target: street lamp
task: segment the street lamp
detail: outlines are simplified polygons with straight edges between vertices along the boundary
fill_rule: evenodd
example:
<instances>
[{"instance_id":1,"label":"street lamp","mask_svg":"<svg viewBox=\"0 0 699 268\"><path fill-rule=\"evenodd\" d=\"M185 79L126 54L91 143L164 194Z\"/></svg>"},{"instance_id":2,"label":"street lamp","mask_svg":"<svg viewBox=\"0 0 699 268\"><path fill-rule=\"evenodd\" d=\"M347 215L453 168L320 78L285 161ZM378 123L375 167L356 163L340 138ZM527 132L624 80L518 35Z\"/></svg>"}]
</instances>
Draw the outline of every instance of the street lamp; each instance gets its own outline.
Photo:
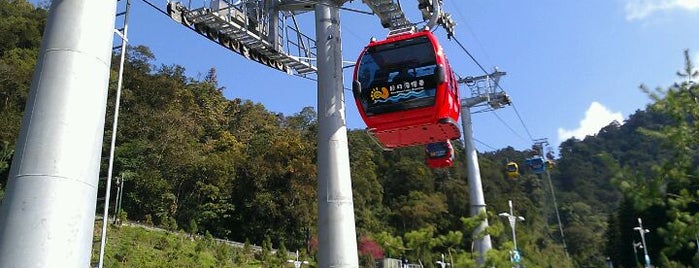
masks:
<instances>
[{"instance_id":1,"label":"street lamp","mask_svg":"<svg viewBox=\"0 0 699 268\"><path fill-rule=\"evenodd\" d=\"M633 230L635 230L639 232L642 240L642 245L644 252L644 256L645 268L650 268L650 259L647 250L647 248L645 240L645 233L649 233L650 232L648 229L644 229L642 225L642 221L639 217L638 220L639 226L633 228Z\"/></svg>"},{"instance_id":2,"label":"street lamp","mask_svg":"<svg viewBox=\"0 0 699 268\"><path fill-rule=\"evenodd\" d=\"M436 261L436 265L437 263L441 268L445 268L449 266L450 266L450 264L446 262L445 263L445 258L444 254L441 254L441 261Z\"/></svg>"},{"instance_id":3,"label":"street lamp","mask_svg":"<svg viewBox=\"0 0 699 268\"><path fill-rule=\"evenodd\" d=\"M300 261L299 258L299 253L297 249L296 254L296 259L294 260L287 260L288 263L293 263L295 268L299 268L303 265L301 264L309 264L309 262L307 261Z\"/></svg>"},{"instance_id":4,"label":"street lamp","mask_svg":"<svg viewBox=\"0 0 699 268\"><path fill-rule=\"evenodd\" d=\"M514 247L511 258L511 262L515 263L519 263L520 261L520 257L517 246L515 227L517 221L523 221L526 219L523 217L514 215L513 210L513 205L512 200L508 200L509 207L510 211L509 213L505 212L499 213L498 215L502 217L506 217L508 220L512 231L513 243Z\"/></svg>"},{"instance_id":5,"label":"street lamp","mask_svg":"<svg viewBox=\"0 0 699 268\"><path fill-rule=\"evenodd\" d=\"M637 267L639 263L638 260L638 253L636 249L639 248L643 248L643 247L641 243L642 242L638 242L632 241L632 245L634 253L634 257L635 265L634 267Z\"/></svg>"},{"instance_id":6,"label":"street lamp","mask_svg":"<svg viewBox=\"0 0 699 268\"><path fill-rule=\"evenodd\" d=\"M611 257L607 256L606 259L606 263L608 268L614 268L613 261L612 263Z\"/></svg>"}]
</instances>

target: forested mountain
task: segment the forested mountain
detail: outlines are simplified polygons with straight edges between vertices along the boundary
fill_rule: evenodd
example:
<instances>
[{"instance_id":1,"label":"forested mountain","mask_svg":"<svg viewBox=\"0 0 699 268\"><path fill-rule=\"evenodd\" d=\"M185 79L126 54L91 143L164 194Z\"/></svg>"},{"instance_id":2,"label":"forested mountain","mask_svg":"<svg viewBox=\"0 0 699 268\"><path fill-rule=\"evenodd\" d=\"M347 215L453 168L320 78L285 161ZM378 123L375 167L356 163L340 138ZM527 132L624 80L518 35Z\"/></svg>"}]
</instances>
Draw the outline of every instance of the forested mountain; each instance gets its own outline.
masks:
<instances>
[{"instance_id":1,"label":"forested mountain","mask_svg":"<svg viewBox=\"0 0 699 268\"><path fill-rule=\"evenodd\" d=\"M129 219L172 229L258 244L270 239L274 246L303 251L312 256L316 248L316 113L310 106L290 116L269 111L261 104L246 100L224 98L214 68L202 79L187 78L184 67L177 65L157 65L155 56L145 45L128 48L118 130L114 174L125 181L124 209ZM630 116L625 122L613 122L594 136L564 141L559 148L560 156L550 174L559 207L567 248L563 247L546 174L539 176L524 167L524 160L532 153L509 148L478 154L494 250L489 253L489 264L499 267L509 267L509 251L513 247L507 222L496 214L508 210L507 200L514 200L515 213L526 218L517 228L518 245L527 267L604 267L609 256L616 267L635 267L632 243L640 240L638 232L633 230L638 216L643 218L650 258L660 267L699 267L695 237L699 233L697 151L699 135L696 84L685 82L661 91L647 90L654 103ZM456 143L456 162L452 168L432 170L425 166L423 148L407 148L386 152L381 150L362 129L348 132L356 223L362 267L372 267L372 259L384 256L401 257L432 267L440 254L445 254L459 267L474 267L471 233L478 219L469 217L468 186L461 143ZM7 180L9 163L14 147L47 12L22 0L0 0L0 126L0 199ZM112 77L103 151L108 156L116 81ZM522 175L516 179L508 179L503 168L508 161L519 162ZM682 74L692 79L694 70L690 65ZM102 176L106 177L106 164L104 160Z\"/></svg>"}]
</instances>

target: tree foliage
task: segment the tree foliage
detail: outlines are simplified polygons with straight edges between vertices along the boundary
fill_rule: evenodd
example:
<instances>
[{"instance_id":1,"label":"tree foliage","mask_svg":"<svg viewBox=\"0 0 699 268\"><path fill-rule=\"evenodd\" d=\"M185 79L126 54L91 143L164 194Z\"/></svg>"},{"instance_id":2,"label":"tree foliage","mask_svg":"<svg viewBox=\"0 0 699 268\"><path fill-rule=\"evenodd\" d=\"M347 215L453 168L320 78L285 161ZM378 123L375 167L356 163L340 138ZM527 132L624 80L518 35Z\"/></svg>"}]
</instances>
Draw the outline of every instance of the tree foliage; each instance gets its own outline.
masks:
<instances>
[{"instance_id":1,"label":"tree foliage","mask_svg":"<svg viewBox=\"0 0 699 268\"><path fill-rule=\"evenodd\" d=\"M699 180L699 119L699 86L694 82L699 76L699 72L694 68L687 49L685 54L685 68L677 73L681 81L666 89L659 88L652 90L645 86L640 88L649 95L653 102L649 107L650 111L660 114L668 118L669 123L651 128L640 128L640 133L659 142L659 146L665 151L664 157L651 165L649 170L642 172L634 170L632 166L624 165L618 166L617 183L622 190L630 208L635 212L635 216L643 219L644 227L650 229L650 233L646 234L651 257L665 267L674 267L691 266L697 258L697 234L699 234ZM624 215L620 209L618 222L625 222L630 215ZM632 227L637 225L619 224L622 233Z\"/></svg>"}]
</instances>

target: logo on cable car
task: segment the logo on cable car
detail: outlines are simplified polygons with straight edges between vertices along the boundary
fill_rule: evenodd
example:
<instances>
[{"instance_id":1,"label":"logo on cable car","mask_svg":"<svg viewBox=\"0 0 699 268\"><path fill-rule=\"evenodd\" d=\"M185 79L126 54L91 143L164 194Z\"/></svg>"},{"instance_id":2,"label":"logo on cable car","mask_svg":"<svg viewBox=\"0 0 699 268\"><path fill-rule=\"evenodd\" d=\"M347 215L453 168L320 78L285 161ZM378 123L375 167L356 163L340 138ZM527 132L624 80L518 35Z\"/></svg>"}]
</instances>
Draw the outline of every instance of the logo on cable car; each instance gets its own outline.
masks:
<instances>
[{"instance_id":1,"label":"logo on cable car","mask_svg":"<svg viewBox=\"0 0 699 268\"><path fill-rule=\"evenodd\" d=\"M418 80L399 83L388 86L376 87L372 88L370 94L371 98L374 103L381 103L390 102L394 103L400 101L401 99L418 98L433 96L435 92L431 92L424 90L425 82L423 78Z\"/></svg>"},{"instance_id":2,"label":"logo on cable car","mask_svg":"<svg viewBox=\"0 0 699 268\"><path fill-rule=\"evenodd\" d=\"M378 99L387 99L389 96L389 92L387 88L385 87L376 87L371 90L371 99L374 101Z\"/></svg>"},{"instance_id":3,"label":"logo on cable car","mask_svg":"<svg viewBox=\"0 0 699 268\"><path fill-rule=\"evenodd\" d=\"M429 156L432 157L436 158L437 157L442 157L448 154L446 150L439 150L437 151L429 152Z\"/></svg>"}]
</instances>

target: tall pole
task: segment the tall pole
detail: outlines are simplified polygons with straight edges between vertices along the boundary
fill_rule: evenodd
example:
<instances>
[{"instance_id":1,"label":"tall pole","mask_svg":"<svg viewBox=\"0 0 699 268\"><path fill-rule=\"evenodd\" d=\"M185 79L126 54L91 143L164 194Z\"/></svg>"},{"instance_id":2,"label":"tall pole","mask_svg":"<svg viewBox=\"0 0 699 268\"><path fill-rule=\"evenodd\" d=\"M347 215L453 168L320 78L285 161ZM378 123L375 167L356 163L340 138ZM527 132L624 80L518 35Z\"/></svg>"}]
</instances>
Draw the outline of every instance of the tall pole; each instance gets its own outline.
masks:
<instances>
[{"instance_id":1,"label":"tall pole","mask_svg":"<svg viewBox=\"0 0 699 268\"><path fill-rule=\"evenodd\" d=\"M9 175L6 197L0 209L0 267L88 267L90 263L103 132L104 126L116 4L116 0L53 0L50 8L38 61L32 81L18 141L18 146Z\"/></svg>"},{"instance_id":2,"label":"tall pole","mask_svg":"<svg viewBox=\"0 0 699 268\"><path fill-rule=\"evenodd\" d=\"M639 225L638 227L634 227L634 231L635 230L639 231L642 241L642 244L644 252L644 266L645 268L649 268L651 267L650 260L647 249L647 247L645 239L645 233L648 233L649 231L648 229L644 229L642 225L642 221L641 218L636 219L638 220Z\"/></svg>"},{"instance_id":3,"label":"tall pole","mask_svg":"<svg viewBox=\"0 0 699 268\"><path fill-rule=\"evenodd\" d=\"M516 233L515 229L516 223L516 217L513 212L513 205L512 200L508 200L508 203L511 217L513 218L511 220L508 216L508 220L509 220L511 226L513 239L513 246L515 250L517 250Z\"/></svg>"},{"instance_id":4,"label":"tall pole","mask_svg":"<svg viewBox=\"0 0 699 268\"><path fill-rule=\"evenodd\" d=\"M120 194L122 189L121 184L121 180L117 176L116 181L116 185L117 192L115 198L114 215L114 219L113 223L116 224L117 222L118 213L120 198Z\"/></svg>"},{"instance_id":5,"label":"tall pole","mask_svg":"<svg viewBox=\"0 0 699 268\"><path fill-rule=\"evenodd\" d=\"M468 174L468 178L470 201L470 215L475 216L481 213L486 213L486 206L483 193L481 179L477 154L473 140L472 121L469 106L462 105L461 117L462 119L463 136L465 145L465 152ZM477 262L480 267L485 263L485 253L492 248L489 234L484 232L488 225L487 216L473 232L475 250L478 254Z\"/></svg>"},{"instance_id":6,"label":"tall pole","mask_svg":"<svg viewBox=\"0 0 699 268\"><path fill-rule=\"evenodd\" d=\"M318 208L319 248L318 267L351 268L359 267L358 260L350 170L345 111L339 14L339 5L332 0L320 0L315 8L317 51L318 87L318 123L319 127L317 160L318 172L318 194L319 204Z\"/></svg>"},{"instance_id":7,"label":"tall pole","mask_svg":"<svg viewBox=\"0 0 699 268\"><path fill-rule=\"evenodd\" d=\"M120 213L122 209L123 193L124 192L125 180L124 178L120 178L120 183L118 197L117 195L118 200L116 204L116 208L117 208L115 215L115 224L116 224ZM122 224L124 223L119 223Z\"/></svg>"},{"instance_id":8,"label":"tall pole","mask_svg":"<svg viewBox=\"0 0 699 268\"><path fill-rule=\"evenodd\" d=\"M98 263L98 268L103 268L104 256L107 239L108 216L108 212L110 201L111 185L113 173L114 159L119 115L121 91L123 83L123 72L126 54L128 30L128 22L130 6L130 0L126 0L126 5L124 13L124 27L120 34L121 34L121 43L119 68L118 72L116 93L111 138L109 158L107 177L105 191L105 201L103 213L102 228L99 256Z\"/></svg>"}]
</instances>

